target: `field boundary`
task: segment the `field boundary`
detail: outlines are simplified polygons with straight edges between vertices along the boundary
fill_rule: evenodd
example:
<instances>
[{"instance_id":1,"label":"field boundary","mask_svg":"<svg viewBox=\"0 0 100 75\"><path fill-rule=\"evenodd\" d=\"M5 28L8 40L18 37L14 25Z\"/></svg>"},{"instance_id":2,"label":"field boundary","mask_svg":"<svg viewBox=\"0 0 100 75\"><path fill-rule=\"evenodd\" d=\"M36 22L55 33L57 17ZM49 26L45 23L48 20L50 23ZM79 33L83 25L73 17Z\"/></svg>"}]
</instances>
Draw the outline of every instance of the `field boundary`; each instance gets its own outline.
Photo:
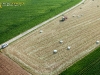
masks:
<instances>
[{"instance_id":1,"label":"field boundary","mask_svg":"<svg viewBox=\"0 0 100 75\"><path fill-rule=\"evenodd\" d=\"M64 71L69 68L73 65L79 61L92 52L97 48L100 46L99 44L97 45L98 44L94 44L92 45L87 49L84 51L83 51L70 59L70 60L65 62L68 62L62 65L63 67L58 69L58 70L55 71L51 73L53 74L51 75L55 75L54 74L56 71L59 75L60 74ZM95 20L94 23L96 20L100 20L100 18L99 18ZM94 21L91 22L87 21L90 23L92 23ZM77 26L73 26L76 27L80 25L75 25ZM65 69L64 65L65 66L67 67ZM69 65L66 64L69 63ZM84 24L84 26L85 26L85 25ZM73 28L73 27L72 26L72 28Z\"/></svg>"},{"instance_id":2,"label":"field boundary","mask_svg":"<svg viewBox=\"0 0 100 75\"><path fill-rule=\"evenodd\" d=\"M96 48L95 45L93 45L93 49L91 46L88 50L81 52L83 53L78 54L81 56L79 59L78 55L72 58L75 59L73 58L78 58L78 60L71 62L71 64L67 67L69 68L67 68L60 73L58 74L61 75L62 75L63 72L67 70L66 69L70 68L70 67L78 62L81 62L79 61L86 57L91 53L92 53L100 47L100 46L99 44ZM70 61L71 61L71 60L70 59ZM70 62L69 61L69 63L70 63Z\"/></svg>"},{"instance_id":3,"label":"field boundary","mask_svg":"<svg viewBox=\"0 0 100 75\"><path fill-rule=\"evenodd\" d=\"M61 13L55 16L54 17L47 20L41 23L30 29L26 31L21 34L20 34L17 36L11 39L6 42L5 43L9 44L24 36L33 31L40 27L53 20L66 13L78 6L84 2L86 0L82 0L81 2L72 7ZM0 50L1 48L2 43L0 46Z\"/></svg>"}]
</instances>

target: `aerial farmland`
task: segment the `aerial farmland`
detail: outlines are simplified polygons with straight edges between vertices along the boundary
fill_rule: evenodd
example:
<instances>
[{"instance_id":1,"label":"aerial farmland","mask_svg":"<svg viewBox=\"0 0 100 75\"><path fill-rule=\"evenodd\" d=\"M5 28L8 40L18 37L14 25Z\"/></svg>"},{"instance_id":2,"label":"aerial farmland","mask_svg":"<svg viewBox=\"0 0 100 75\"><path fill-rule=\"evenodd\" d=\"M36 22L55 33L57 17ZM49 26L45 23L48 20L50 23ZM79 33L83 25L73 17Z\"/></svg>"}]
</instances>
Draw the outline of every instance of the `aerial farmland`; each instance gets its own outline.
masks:
<instances>
[{"instance_id":1,"label":"aerial farmland","mask_svg":"<svg viewBox=\"0 0 100 75\"><path fill-rule=\"evenodd\" d=\"M46 15L43 15L39 17L41 18L37 18L40 15L36 14L35 15L37 16L33 17L32 16L32 11L28 11L27 10L28 14L22 14L16 19L12 21L12 16L10 21L8 17L8 19L7 23L3 23L1 24L6 24L10 22L11 23L7 25L12 27L9 28L11 29L6 30L7 27L5 27L5 29L0 28L2 29L0 35L2 40L4 36L8 38L6 40L4 37L4 41L1 40L0 43L2 44L3 42L7 43L9 42L9 43L6 48L1 49L1 54L3 54L7 56L7 58L13 62L22 69L24 70L24 75L58 75L63 71L70 67L71 66L75 63L83 58L91 52L93 52L95 49L96 48L100 46L100 22L100 0L84 0L81 3L72 9L68 11L58 14L58 13L52 15L46 18L43 19L45 20L41 20L43 16L45 17ZM4 6L5 9L9 7L12 7L8 9L13 9L13 8L17 9L21 6L20 11L28 3L23 2L23 0L18 3L7 4L10 5L6 7L5 4L4 4L0 6L0 10L1 12ZM40 26L38 28L34 29L34 26L43 22L47 19L51 18L55 15L58 15L44 24L44 23ZM8 41L13 39L10 39L18 35L19 34L20 34L20 38L18 38L11 42L10 42ZM28 29L32 28L33 26L33 30L24 35L22 35L25 30L27 33L27 29ZM53 11L53 8L55 8L60 5L58 5L54 7L49 9L52 9L49 11ZM7 37L6 35L12 35L11 37ZM67 75L67 73L65 74L61 74L63 75ZM35 20L32 18L36 18L37 19ZM73 2L74 2L74 0L70 0ZM42 14L45 10L41 12ZM3 16L2 22L3 21L4 18ZM25 17L20 17L20 16L24 16ZM18 13L20 12L16 12L14 13ZM14 24L14 22L16 23L18 24ZM30 25L29 27L26 25ZM9 33L7 32L11 32L11 34ZM15 74L11 74L9 75L13 75ZM31 10L32 8L28 9ZM63 12L65 10L64 8ZM19 26L16 25L19 24ZM40 19L41 21L38 20ZM14 30L12 29L15 28ZM18 31L17 29L18 27ZM15 31L15 35L14 33Z\"/></svg>"}]
</instances>

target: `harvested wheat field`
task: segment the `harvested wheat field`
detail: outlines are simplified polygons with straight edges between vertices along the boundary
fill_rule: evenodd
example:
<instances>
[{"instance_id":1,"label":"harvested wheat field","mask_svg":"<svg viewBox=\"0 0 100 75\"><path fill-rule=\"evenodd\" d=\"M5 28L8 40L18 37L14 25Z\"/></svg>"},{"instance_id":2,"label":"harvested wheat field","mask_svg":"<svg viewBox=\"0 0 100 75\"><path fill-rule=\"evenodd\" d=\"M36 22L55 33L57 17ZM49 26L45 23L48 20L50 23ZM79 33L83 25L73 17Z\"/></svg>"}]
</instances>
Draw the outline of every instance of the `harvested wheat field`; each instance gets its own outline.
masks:
<instances>
[{"instance_id":1,"label":"harvested wheat field","mask_svg":"<svg viewBox=\"0 0 100 75\"><path fill-rule=\"evenodd\" d=\"M11 60L3 54L0 53L0 75L31 75L29 73L24 70L17 64Z\"/></svg>"},{"instance_id":2,"label":"harvested wheat field","mask_svg":"<svg viewBox=\"0 0 100 75\"><path fill-rule=\"evenodd\" d=\"M39 28L30 33L16 41L12 43L6 48L3 50L2 51L12 59L15 61L22 67L29 72L34 75L57 75L62 71L71 65L76 61L83 57L85 55L98 46L100 45L95 43L97 42L95 41L100 41L100 9L99 4L100 6L100 0L87 0L79 6L70 11L65 14L62 15L67 16L68 19L64 20L66 21L60 22L60 21L62 18L62 16L61 16ZM57 53L53 53L54 50L57 50ZM70 48L70 50L67 49L68 45ZM59 42L62 41L62 43Z\"/></svg>"}]
</instances>

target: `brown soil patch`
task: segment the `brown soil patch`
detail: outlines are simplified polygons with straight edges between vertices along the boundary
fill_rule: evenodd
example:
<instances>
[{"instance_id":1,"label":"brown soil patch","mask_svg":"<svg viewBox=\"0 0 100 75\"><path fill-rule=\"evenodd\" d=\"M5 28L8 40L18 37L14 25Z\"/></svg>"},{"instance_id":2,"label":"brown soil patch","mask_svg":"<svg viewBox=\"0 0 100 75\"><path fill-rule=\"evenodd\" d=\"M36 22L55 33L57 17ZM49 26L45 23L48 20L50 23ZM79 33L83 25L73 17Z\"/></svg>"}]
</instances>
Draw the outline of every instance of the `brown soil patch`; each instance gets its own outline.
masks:
<instances>
[{"instance_id":1,"label":"brown soil patch","mask_svg":"<svg viewBox=\"0 0 100 75\"><path fill-rule=\"evenodd\" d=\"M24 70L18 65L10 59L4 55L5 54L0 53L0 75L31 75L29 73Z\"/></svg>"}]
</instances>

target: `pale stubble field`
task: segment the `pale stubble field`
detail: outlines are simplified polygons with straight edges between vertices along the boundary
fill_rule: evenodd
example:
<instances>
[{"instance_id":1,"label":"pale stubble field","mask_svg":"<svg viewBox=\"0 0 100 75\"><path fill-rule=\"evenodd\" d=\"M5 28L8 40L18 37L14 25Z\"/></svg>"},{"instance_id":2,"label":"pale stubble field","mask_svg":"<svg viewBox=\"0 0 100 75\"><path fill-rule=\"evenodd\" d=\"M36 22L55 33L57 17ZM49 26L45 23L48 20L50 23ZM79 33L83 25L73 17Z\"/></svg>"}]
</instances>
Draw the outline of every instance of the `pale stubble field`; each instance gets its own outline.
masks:
<instances>
[{"instance_id":1,"label":"pale stubble field","mask_svg":"<svg viewBox=\"0 0 100 75\"><path fill-rule=\"evenodd\" d=\"M60 22L62 16L59 17L52 21L37 29L23 37L10 44L8 47L3 50L3 52L16 62L22 67L26 70L34 75L57 75L62 71L68 67L76 61L83 57L83 55L79 55L86 51L89 52L88 50L90 50L97 47L96 41L100 40L100 7L97 7L97 5L100 5L100 1L98 0L93 1L91 0L86 0L84 3L70 11L65 14L63 14L69 18L63 22ZM57 50L59 51L55 54L53 54L53 50ZM61 45L58 41L63 40L63 42ZM68 45L69 46L72 48L69 50L67 50ZM41 30L44 32L40 33L40 31ZM74 18L73 16L74 14Z\"/></svg>"}]
</instances>

